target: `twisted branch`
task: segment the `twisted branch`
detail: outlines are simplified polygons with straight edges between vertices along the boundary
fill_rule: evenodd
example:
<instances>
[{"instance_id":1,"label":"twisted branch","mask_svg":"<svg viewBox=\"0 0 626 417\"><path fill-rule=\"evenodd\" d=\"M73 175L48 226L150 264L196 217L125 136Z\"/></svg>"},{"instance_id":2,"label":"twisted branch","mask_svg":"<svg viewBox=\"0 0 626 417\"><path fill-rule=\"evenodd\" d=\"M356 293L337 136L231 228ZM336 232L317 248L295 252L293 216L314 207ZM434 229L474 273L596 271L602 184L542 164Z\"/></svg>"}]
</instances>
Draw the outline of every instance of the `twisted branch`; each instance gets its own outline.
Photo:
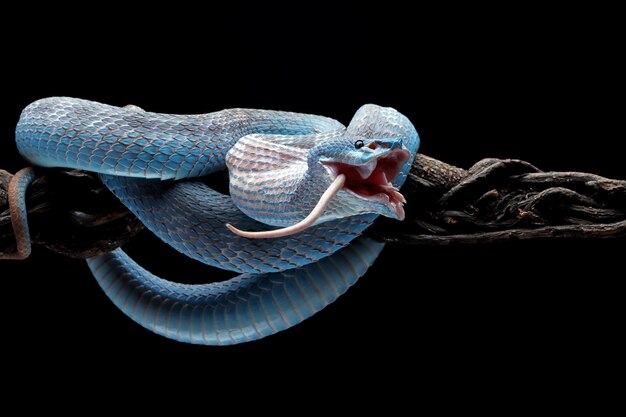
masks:
<instances>
[{"instance_id":1,"label":"twisted branch","mask_svg":"<svg viewBox=\"0 0 626 417\"><path fill-rule=\"evenodd\" d=\"M483 159L466 171L418 153L403 190L407 201L405 222L381 218L366 231L366 235L384 241L405 244L432 244L475 243L544 238L622 238L626 236L626 181L608 179L596 175L576 172L544 172L527 162L515 160ZM72 170L39 169L41 176L28 188L27 203L33 243L42 245L56 252L72 257L82 258L106 252L132 239L144 227L103 185L95 174ZM5 193L12 175L0 169L0 253L13 251L15 243ZM222 172L205 179L213 188L227 190L227 176Z\"/></svg>"},{"instance_id":2,"label":"twisted branch","mask_svg":"<svg viewBox=\"0 0 626 417\"><path fill-rule=\"evenodd\" d=\"M418 154L407 184L407 220L401 224L385 219L379 219L366 233L381 240L405 244L431 244L474 243L543 238L622 238L626 236L626 181L609 179L591 174L572 172L543 172L525 161L515 160L483 159L466 171Z\"/></svg>"}]
</instances>

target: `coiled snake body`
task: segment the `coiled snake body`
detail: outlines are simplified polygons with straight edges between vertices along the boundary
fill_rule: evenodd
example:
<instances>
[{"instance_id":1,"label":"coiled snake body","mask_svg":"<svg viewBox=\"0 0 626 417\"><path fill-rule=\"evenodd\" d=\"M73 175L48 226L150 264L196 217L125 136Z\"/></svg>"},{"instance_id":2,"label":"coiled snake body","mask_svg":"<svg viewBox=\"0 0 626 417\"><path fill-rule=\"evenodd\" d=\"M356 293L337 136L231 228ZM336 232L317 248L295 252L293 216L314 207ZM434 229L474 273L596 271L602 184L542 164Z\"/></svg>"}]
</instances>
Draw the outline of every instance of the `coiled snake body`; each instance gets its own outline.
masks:
<instances>
[{"instance_id":1,"label":"coiled snake body","mask_svg":"<svg viewBox=\"0 0 626 417\"><path fill-rule=\"evenodd\" d=\"M101 288L122 311L144 327L175 340L204 344L233 344L261 338L299 323L336 299L368 269L384 245L359 236L379 214L402 219L404 198L396 189L402 185L419 144L418 134L408 119L393 109L369 105L361 107L347 128L334 120L320 116L261 110L233 109L201 115L169 115L146 112L132 105L122 108L78 99L54 97L34 102L23 111L16 130L16 143L21 154L36 166L76 168L100 173L103 182L154 234L179 251L206 264L242 273L229 281L203 285L178 284L156 277L136 264L121 249L87 260ZM9 190L13 222L18 242L18 256L27 256L29 248L23 193L34 176L30 169L15 176ZM194 179L228 167L230 178L230 196L223 195Z\"/></svg>"}]
</instances>

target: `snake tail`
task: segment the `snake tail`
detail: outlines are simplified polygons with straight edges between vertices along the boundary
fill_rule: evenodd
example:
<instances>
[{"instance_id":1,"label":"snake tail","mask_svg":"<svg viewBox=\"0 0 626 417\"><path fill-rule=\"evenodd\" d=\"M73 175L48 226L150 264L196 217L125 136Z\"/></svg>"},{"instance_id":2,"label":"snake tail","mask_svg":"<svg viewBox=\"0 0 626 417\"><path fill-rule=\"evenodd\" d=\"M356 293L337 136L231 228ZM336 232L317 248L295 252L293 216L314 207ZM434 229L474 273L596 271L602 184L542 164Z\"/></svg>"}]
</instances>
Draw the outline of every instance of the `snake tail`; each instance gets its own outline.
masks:
<instances>
[{"instance_id":1,"label":"snake tail","mask_svg":"<svg viewBox=\"0 0 626 417\"><path fill-rule=\"evenodd\" d=\"M28 258L32 249L30 234L27 218L27 212L25 195L28 187L36 178L35 170L31 167L27 167L17 172L12 178L9 184L8 191L8 202L10 213L10 218L16 241L16 250L14 253L0 254L0 259L22 260Z\"/></svg>"}]
</instances>

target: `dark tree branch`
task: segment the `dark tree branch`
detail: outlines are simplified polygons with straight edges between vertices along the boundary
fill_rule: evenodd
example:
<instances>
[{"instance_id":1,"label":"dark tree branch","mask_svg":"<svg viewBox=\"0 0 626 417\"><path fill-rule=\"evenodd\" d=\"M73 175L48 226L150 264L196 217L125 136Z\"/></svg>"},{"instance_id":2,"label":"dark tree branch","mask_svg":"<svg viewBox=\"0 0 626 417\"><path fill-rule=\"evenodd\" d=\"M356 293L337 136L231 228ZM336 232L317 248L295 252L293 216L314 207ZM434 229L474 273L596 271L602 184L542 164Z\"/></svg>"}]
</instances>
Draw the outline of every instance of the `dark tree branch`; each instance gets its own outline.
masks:
<instances>
[{"instance_id":1,"label":"dark tree branch","mask_svg":"<svg viewBox=\"0 0 626 417\"><path fill-rule=\"evenodd\" d=\"M432 244L475 243L544 238L626 238L626 181L608 179L596 175L573 172L544 172L527 162L516 160L483 159L466 171L418 153L403 191L407 199L407 216L404 222L381 218L365 232L368 236L384 241L405 244ZM96 175L80 171L39 169L41 176L29 188L27 200L33 242L68 256L81 258L106 252L132 239L144 226L103 186ZM15 245L5 193L12 175L0 169L0 253L13 251ZM227 178L223 173L205 179L212 186L225 191Z\"/></svg>"},{"instance_id":2,"label":"dark tree branch","mask_svg":"<svg viewBox=\"0 0 626 417\"><path fill-rule=\"evenodd\" d=\"M626 181L608 179L596 175L573 172L543 172L527 162L516 160L483 159L465 172L438 161L435 179L429 167L434 163L432 159L418 154L407 185L407 219L401 223L385 219L378 220L365 234L384 241L406 244L431 244L474 243L543 238L626 238Z\"/></svg>"}]
</instances>

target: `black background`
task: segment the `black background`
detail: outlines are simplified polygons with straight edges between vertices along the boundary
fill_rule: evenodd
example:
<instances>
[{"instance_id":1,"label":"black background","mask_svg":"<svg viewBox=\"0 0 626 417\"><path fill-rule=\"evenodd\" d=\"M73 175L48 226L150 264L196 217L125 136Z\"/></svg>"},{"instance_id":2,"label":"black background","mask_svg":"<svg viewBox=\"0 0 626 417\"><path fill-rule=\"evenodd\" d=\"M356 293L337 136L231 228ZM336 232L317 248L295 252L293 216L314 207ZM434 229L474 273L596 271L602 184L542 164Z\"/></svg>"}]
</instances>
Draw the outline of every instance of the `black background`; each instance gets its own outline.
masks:
<instances>
[{"instance_id":1,"label":"black background","mask_svg":"<svg viewBox=\"0 0 626 417\"><path fill-rule=\"evenodd\" d=\"M22 24L20 31L4 30L3 88L1 96L0 167L14 171L25 165L16 152L12 137L21 109L38 98L57 95L74 96L116 105L135 104L149 111L176 113L204 113L230 107L269 108L327 115L346 123L364 102L392 106L409 117L421 135L423 153L466 168L483 157L522 158L546 170L584 171L626 179L623 150L623 44L612 11L565 8L556 10L513 8L506 10L467 8L409 11L386 4L381 8L324 6L271 9L238 5L228 10L136 11L113 7L80 18L14 15ZM567 381L574 385L597 377L596 371L612 366L623 325L620 293L623 276L623 241L539 241L475 246L431 247L387 247L373 268L344 297L297 327L258 342L227 348L188 346L156 336L124 317L102 293L82 261L66 259L36 247L29 261L0 264L3 289L2 318L6 357L21 358L24 350L36 350L25 362L62 367L107 359L166 364L191 360L199 372L247 361L287 365L297 373L319 359L324 362L318 371L329 375L347 368L406 373L433 383L450 379L470 383L479 375L497 383L526 376L544 388ZM212 275L212 269L194 264L146 235L130 249L143 263L164 277Z\"/></svg>"}]
</instances>

